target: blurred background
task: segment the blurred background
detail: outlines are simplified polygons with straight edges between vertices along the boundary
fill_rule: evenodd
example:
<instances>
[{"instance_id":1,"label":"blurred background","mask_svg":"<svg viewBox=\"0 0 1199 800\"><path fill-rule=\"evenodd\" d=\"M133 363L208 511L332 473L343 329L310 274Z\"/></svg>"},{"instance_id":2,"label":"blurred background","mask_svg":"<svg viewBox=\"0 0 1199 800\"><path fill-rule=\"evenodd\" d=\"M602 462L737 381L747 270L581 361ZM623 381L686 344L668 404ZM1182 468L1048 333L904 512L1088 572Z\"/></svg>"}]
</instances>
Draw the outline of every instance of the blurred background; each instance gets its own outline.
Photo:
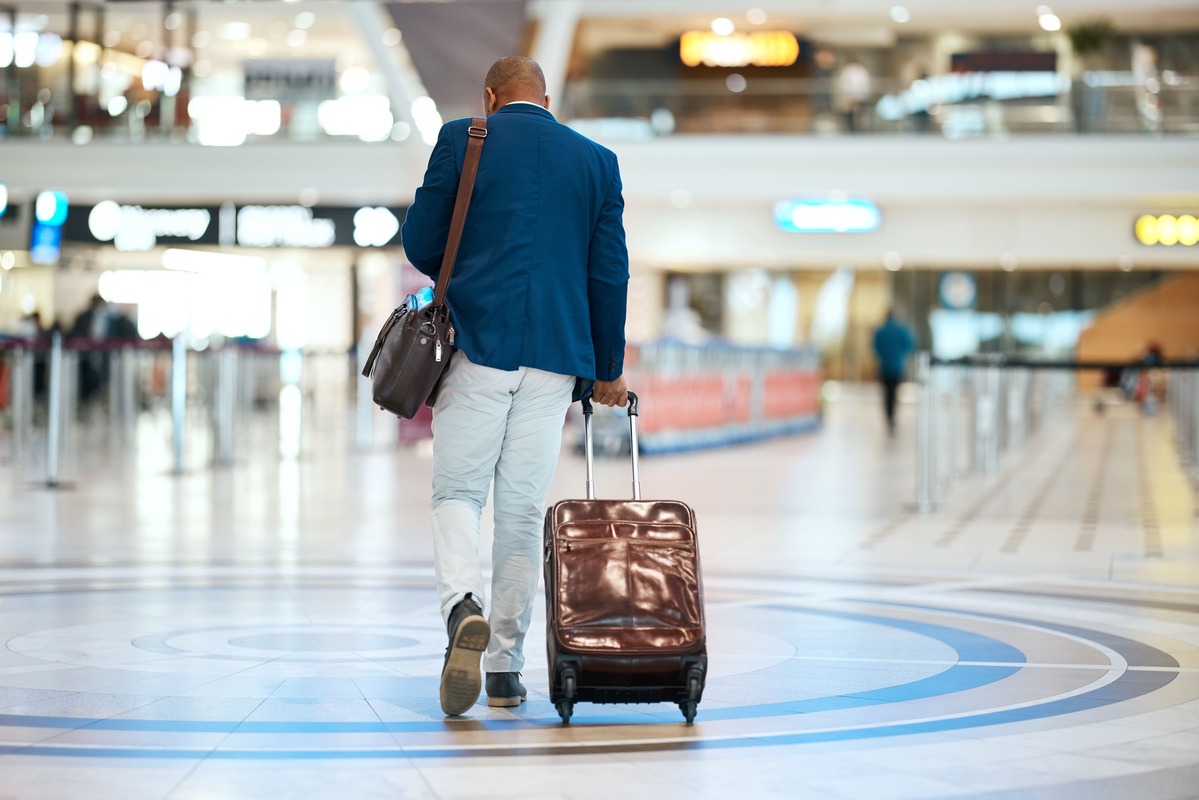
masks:
<instances>
[{"instance_id":1,"label":"blurred background","mask_svg":"<svg viewBox=\"0 0 1199 800\"><path fill-rule=\"evenodd\" d=\"M1057 361L1189 360L1199 354L1199 146L1199 3L1182 0L1073 0L1043 6L1027 0L872 2L865 0L478 0L321 2L180 0L3 0L0 13L0 396L11 453L25 459L55 419L92 420L134 437L142 415L193 413L199 444L172 459L232 460L249 414L278 415L295 434L285 453L303 450L309 425L342 432L362 446L428 437L428 415L397 427L363 400L357 367L390 309L427 282L406 263L398 232L442 120L479 113L482 76L493 59L516 52L542 63L556 117L616 151L623 171L632 276L628 324L630 371L651 396L646 445L665 450L763 437L816 425L823 402L876 380L875 330L891 308L934 360L981 356ZM1121 372L1090 370L1069 377L1076 390L1136 397Z\"/></svg>"}]
</instances>

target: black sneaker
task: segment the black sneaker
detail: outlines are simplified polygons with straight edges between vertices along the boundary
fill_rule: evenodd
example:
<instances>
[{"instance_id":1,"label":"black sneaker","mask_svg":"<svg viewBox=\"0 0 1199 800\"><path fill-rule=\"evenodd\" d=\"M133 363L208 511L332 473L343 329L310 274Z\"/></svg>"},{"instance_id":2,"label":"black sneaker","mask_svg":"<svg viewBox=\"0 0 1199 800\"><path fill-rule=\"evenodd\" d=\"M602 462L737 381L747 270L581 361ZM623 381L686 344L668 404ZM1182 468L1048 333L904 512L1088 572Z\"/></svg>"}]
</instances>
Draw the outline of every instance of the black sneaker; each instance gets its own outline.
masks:
<instances>
[{"instance_id":1,"label":"black sneaker","mask_svg":"<svg viewBox=\"0 0 1199 800\"><path fill-rule=\"evenodd\" d=\"M488 697L488 705L492 707L513 707L518 706L527 699L527 690L519 679L521 673L511 672L487 672L486 677L486 690Z\"/></svg>"},{"instance_id":2,"label":"black sneaker","mask_svg":"<svg viewBox=\"0 0 1199 800\"><path fill-rule=\"evenodd\" d=\"M479 605L470 593L452 609L447 625L450 640L447 648L440 686L440 702L445 715L461 715L471 708L478 698L481 690L480 658L490 639L490 629Z\"/></svg>"}]
</instances>

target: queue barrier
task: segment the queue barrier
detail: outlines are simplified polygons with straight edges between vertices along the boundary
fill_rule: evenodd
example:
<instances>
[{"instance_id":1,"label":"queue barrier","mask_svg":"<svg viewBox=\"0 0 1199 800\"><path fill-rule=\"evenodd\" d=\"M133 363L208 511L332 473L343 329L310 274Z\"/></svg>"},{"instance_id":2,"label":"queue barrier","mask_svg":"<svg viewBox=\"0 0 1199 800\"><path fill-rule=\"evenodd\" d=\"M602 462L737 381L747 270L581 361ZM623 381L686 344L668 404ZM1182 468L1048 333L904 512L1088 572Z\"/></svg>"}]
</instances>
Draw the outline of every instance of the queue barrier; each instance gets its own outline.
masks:
<instances>
[{"instance_id":1,"label":"queue barrier","mask_svg":"<svg viewBox=\"0 0 1199 800\"><path fill-rule=\"evenodd\" d=\"M716 345L697 346L671 342L631 344L626 351L625 380L640 396L638 429L640 452L647 454L675 452L743 443L810 430L818 426L821 418L820 389L822 380L817 351L810 349L784 350ZM627 424L619 414L598 408L594 424L598 453L627 453L629 448Z\"/></svg>"},{"instance_id":2,"label":"queue barrier","mask_svg":"<svg viewBox=\"0 0 1199 800\"><path fill-rule=\"evenodd\" d=\"M1057 412L1070 407L1076 392L1074 373L1080 370L1116 371L1131 375L1139 386L1150 385L1150 371L1171 372L1172 378L1168 385L1168 400L1183 465L1188 468L1193 484L1199 489L1199 364L1192 362L1170 362L1148 366L1142 362L1045 362L1012 360L998 355L949 360L934 359L924 351L917 356L917 377L920 388L918 415L915 507L921 512L933 511L966 476L975 475L991 476L998 473L1003 455L1023 448ZM1142 398L1152 406L1154 395Z\"/></svg>"},{"instance_id":3,"label":"queue barrier","mask_svg":"<svg viewBox=\"0 0 1199 800\"><path fill-rule=\"evenodd\" d=\"M137 418L144 411L156 407L170 410L170 470L177 474L184 470L185 429L191 419L203 439L210 437L211 463L219 466L233 463L239 440L240 421L256 408L278 405L279 385L287 378L281 368L285 353L259 344L231 341L219 348L202 351L190 349L182 338L153 340L72 338L56 332L40 338L0 338L0 419L8 423L8 459L20 465L33 460L44 470L46 486L54 487L63 482L62 468L81 452L79 422L99 423L111 441L132 446ZM347 353L338 356L349 367Z\"/></svg>"}]
</instances>

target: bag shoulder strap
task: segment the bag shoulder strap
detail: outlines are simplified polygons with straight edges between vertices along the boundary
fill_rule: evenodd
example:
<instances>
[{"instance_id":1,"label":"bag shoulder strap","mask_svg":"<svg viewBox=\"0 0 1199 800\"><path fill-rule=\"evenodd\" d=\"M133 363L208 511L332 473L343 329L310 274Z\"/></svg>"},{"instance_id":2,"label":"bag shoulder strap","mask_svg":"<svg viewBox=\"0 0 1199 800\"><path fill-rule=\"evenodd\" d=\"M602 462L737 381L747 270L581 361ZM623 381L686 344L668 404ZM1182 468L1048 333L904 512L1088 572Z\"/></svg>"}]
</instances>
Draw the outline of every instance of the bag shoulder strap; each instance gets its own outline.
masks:
<instances>
[{"instance_id":1,"label":"bag shoulder strap","mask_svg":"<svg viewBox=\"0 0 1199 800\"><path fill-rule=\"evenodd\" d=\"M454 265L462 234L478 167L483 141L488 134L486 117L473 117L468 130L468 142L454 207L445 251L436 286L432 305L443 305Z\"/></svg>"}]
</instances>

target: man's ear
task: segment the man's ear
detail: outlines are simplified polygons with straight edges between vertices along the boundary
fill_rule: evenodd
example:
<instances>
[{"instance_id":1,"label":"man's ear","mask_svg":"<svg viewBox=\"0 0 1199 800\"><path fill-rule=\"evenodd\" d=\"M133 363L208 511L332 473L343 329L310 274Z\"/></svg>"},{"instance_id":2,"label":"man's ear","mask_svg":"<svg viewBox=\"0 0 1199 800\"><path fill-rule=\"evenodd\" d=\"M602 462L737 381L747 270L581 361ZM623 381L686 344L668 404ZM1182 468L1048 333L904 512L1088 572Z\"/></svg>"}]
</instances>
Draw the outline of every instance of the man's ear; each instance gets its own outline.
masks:
<instances>
[{"instance_id":1,"label":"man's ear","mask_svg":"<svg viewBox=\"0 0 1199 800\"><path fill-rule=\"evenodd\" d=\"M543 107L549 110L550 106L550 99L549 95L545 95L543 99Z\"/></svg>"},{"instance_id":2,"label":"man's ear","mask_svg":"<svg viewBox=\"0 0 1199 800\"><path fill-rule=\"evenodd\" d=\"M490 87L485 87L483 95L483 101L485 115L491 115L495 110L496 96L494 90Z\"/></svg>"}]
</instances>

